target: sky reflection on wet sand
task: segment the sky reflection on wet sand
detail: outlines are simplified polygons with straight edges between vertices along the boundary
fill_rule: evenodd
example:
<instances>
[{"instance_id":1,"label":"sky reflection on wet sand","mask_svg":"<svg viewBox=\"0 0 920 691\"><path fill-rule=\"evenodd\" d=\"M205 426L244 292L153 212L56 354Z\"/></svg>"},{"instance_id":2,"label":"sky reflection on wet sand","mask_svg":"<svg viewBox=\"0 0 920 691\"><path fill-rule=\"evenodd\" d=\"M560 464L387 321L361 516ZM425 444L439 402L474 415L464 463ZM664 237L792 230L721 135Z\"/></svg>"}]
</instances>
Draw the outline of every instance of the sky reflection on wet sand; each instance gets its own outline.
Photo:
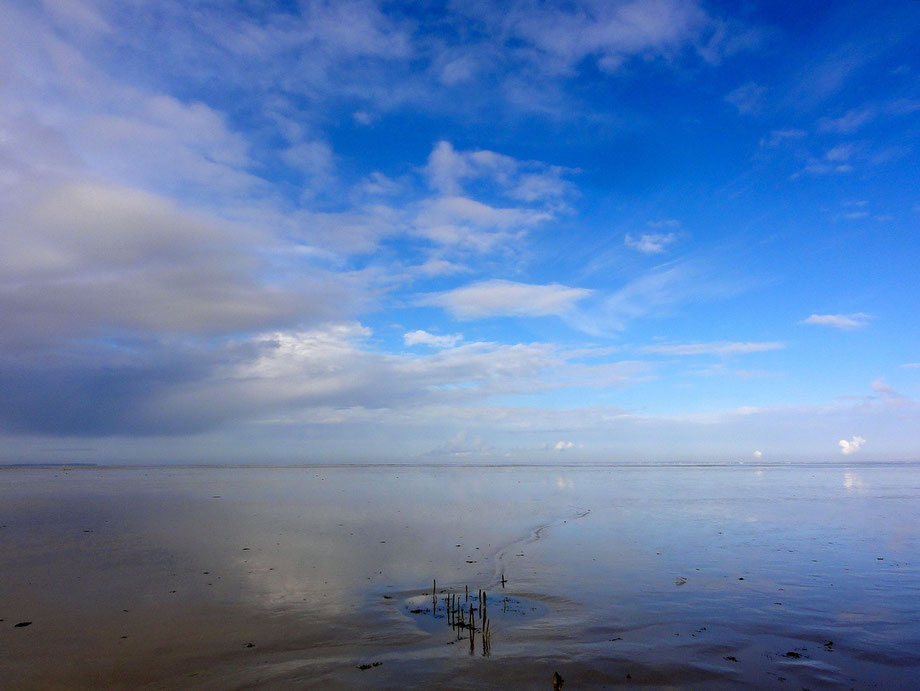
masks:
<instances>
[{"instance_id":1,"label":"sky reflection on wet sand","mask_svg":"<svg viewBox=\"0 0 920 691\"><path fill-rule=\"evenodd\" d=\"M331 687L467 684L550 686L554 670L576 687L620 683L713 687L840 684L903 687L920 671L920 597L917 467L848 465L836 467L430 467L11 469L0 472L2 563L0 646L6 651L0 672L17 687L154 684L235 687L321 682ZM435 578L441 599L451 592L487 590L495 624L489 658L455 645L446 619L437 626L410 613L407 603L431 592ZM527 604L519 618L500 617L495 605L504 594Z\"/></svg>"}]
</instances>

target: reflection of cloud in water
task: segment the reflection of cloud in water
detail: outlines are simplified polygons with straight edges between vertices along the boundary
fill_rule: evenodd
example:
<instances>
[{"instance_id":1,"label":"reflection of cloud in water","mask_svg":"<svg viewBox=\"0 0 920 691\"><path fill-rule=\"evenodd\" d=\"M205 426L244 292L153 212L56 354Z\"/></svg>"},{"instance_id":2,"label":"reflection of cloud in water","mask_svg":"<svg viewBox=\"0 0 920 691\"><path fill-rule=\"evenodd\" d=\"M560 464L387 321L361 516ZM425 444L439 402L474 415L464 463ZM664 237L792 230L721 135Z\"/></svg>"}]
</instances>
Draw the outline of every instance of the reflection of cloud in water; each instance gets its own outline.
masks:
<instances>
[{"instance_id":1,"label":"reflection of cloud in water","mask_svg":"<svg viewBox=\"0 0 920 691\"><path fill-rule=\"evenodd\" d=\"M572 478L568 477L556 476L556 485L558 489L563 490L569 490L574 489L574 482Z\"/></svg>"},{"instance_id":2,"label":"reflection of cloud in water","mask_svg":"<svg viewBox=\"0 0 920 691\"><path fill-rule=\"evenodd\" d=\"M845 471L843 475L843 486L848 492L861 491L866 489L866 484L860 475L851 471Z\"/></svg>"}]
</instances>

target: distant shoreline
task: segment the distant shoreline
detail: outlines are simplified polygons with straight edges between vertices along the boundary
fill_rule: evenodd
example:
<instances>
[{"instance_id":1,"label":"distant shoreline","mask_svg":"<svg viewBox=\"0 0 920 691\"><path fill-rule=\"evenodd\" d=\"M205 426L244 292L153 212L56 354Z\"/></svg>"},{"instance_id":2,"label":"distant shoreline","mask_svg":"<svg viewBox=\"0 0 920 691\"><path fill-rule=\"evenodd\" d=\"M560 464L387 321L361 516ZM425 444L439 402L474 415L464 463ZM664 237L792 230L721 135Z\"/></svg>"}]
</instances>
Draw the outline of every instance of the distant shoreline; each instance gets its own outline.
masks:
<instances>
[{"instance_id":1,"label":"distant shoreline","mask_svg":"<svg viewBox=\"0 0 920 691\"><path fill-rule=\"evenodd\" d=\"M226 470L233 469L375 469L379 468L412 469L438 468L505 469L561 468L580 469L608 469L625 468L644 469L707 468L749 468L753 469L802 468L838 468L907 467L920 465L920 460L906 461L843 461L809 462L659 462L563 463L392 463L388 462L322 463L263 464L243 463L148 463L137 464L115 463L0 463L0 469L124 469L128 470L173 469Z\"/></svg>"}]
</instances>

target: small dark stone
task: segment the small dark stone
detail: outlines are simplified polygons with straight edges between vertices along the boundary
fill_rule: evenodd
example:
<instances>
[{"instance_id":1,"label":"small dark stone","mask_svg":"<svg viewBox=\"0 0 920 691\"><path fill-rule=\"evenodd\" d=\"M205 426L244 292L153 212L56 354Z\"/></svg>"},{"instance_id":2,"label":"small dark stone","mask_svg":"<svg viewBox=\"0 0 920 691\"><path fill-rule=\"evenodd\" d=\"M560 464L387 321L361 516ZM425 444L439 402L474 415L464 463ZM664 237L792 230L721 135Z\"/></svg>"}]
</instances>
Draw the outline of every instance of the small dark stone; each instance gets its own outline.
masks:
<instances>
[{"instance_id":1,"label":"small dark stone","mask_svg":"<svg viewBox=\"0 0 920 691\"><path fill-rule=\"evenodd\" d=\"M741 581L746 580L742 577L739 577L738 580Z\"/></svg>"},{"instance_id":2,"label":"small dark stone","mask_svg":"<svg viewBox=\"0 0 920 691\"><path fill-rule=\"evenodd\" d=\"M784 654L784 657L795 659L801 658L803 656L799 653L794 651L789 651Z\"/></svg>"},{"instance_id":3,"label":"small dark stone","mask_svg":"<svg viewBox=\"0 0 920 691\"><path fill-rule=\"evenodd\" d=\"M737 662L737 658L733 656L725 656L724 659L728 661Z\"/></svg>"},{"instance_id":4,"label":"small dark stone","mask_svg":"<svg viewBox=\"0 0 920 691\"><path fill-rule=\"evenodd\" d=\"M248 642L245 647L248 648L252 648L256 646L252 643L252 642Z\"/></svg>"},{"instance_id":5,"label":"small dark stone","mask_svg":"<svg viewBox=\"0 0 920 691\"><path fill-rule=\"evenodd\" d=\"M19 622L13 626L18 628L30 626L33 623L30 621L27 621L23 622Z\"/></svg>"}]
</instances>

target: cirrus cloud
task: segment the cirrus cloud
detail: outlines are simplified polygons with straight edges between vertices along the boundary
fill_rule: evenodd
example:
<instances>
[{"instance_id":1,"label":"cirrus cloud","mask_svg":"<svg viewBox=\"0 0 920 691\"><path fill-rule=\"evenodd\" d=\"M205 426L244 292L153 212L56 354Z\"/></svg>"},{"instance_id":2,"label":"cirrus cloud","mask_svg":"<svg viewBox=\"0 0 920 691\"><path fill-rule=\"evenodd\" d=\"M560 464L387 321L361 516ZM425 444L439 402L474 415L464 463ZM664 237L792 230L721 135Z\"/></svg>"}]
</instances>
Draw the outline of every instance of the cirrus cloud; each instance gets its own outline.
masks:
<instances>
[{"instance_id":1,"label":"cirrus cloud","mask_svg":"<svg viewBox=\"0 0 920 691\"><path fill-rule=\"evenodd\" d=\"M713 355L726 356L756 352L777 350L785 348L785 344L778 342L721 342L696 343L648 346L643 348L643 352L660 354L688 356L695 355Z\"/></svg>"},{"instance_id":2,"label":"cirrus cloud","mask_svg":"<svg viewBox=\"0 0 920 691\"><path fill-rule=\"evenodd\" d=\"M825 315L813 314L799 323L805 324L828 326L842 330L851 330L861 328L867 325L872 316L865 313L854 313L850 314L823 314Z\"/></svg>"}]
</instances>

